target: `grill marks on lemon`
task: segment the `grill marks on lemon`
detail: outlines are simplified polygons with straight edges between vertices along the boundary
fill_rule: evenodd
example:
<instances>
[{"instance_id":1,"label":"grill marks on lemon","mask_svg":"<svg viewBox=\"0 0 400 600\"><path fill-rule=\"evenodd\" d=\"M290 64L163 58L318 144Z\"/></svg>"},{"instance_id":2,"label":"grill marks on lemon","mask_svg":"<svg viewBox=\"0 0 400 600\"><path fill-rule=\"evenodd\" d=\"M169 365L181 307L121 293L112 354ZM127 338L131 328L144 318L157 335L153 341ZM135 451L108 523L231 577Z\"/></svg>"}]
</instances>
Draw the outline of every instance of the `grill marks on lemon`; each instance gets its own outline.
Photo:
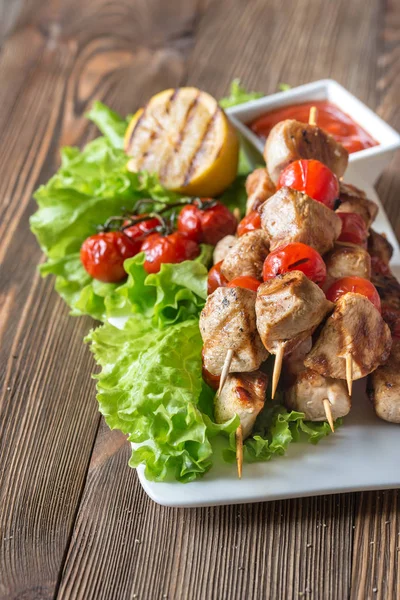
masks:
<instances>
[{"instance_id":1,"label":"grill marks on lemon","mask_svg":"<svg viewBox=\"0 0 400 600\"><path fill-rule=\"evenodd\" d=\"M167 90L153 97L133 118L128 128L125 139L125 150L131 158L127 167L132 171L146 170L157 173L161 182L166 188L191 195L214 196L223 191L236 177L238 156L238 140L234 130L215 100L207 94L195 88L179 88L175 90Z\"/></svg>"}]
</instances>

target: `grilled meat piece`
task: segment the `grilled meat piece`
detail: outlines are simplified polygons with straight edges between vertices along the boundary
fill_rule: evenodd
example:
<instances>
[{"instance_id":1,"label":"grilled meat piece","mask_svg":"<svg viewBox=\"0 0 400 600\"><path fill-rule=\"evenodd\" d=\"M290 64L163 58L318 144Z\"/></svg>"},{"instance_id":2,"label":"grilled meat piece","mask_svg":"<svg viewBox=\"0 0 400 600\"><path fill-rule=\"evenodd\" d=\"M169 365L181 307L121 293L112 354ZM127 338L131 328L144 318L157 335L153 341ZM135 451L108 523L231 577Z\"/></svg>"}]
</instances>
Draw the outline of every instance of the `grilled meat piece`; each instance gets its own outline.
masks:
<instances>
[{"instance_id":1,"label":"grilled meat piece","mask_svg":"<svg viewBox=\"0 0 400 600\"><path fill-rule=\"evenodd\" d=\"M317 126L311 125L289 119L280 122L273 127L267 139L264 151L264 157L271 180L276 185L279 179L280 173L291 163L299 159L317 159L330 168L338 177L342 177L347 167L348 159L348 151L329 134Z\"/></svg>"},{"instance_id":2,"label":"grilled meat piece","mask_svg":"<svg viewBox=\"0 0 400 600\"><path fill-rule=\"evenodd\" d=\"M313 348L304 361L306 367L316 371L325 377L331 377L335 379L346 379L345 356L350 353L353 360L353 380L359 379L369 374L386 361L389 355L391 346L391 337L390 330L378 311L366 297L356 293L349 292L340 297L333 313L327 320Z\"/></svg>"},{"instance_id":3,"label":"grilled meat piece","mask_svg":"<svg viewBox=\"0 0 400 600\"><path fill-rule=\"evenodd\" d=\"M269 235L271 251L280 246L292 242L301 242L309 245L316 249L321 255L331 249L335 241L340 235L342 224L340 219L335 213L320 202L316 201L305 194L287 187L283 187L279 191L260 207L259 211L261 216L262 227Z\"/></svg>"},{"instance_id":4,"label":"grilled meat piece","mask_svg":"<svg viewBox=\"0 0 400 600\"><path fill-rule=\"evenodd\" d=\"M203 359L205 368L213 375L221 375L222 370L226 355L229 349L233 349L233 359L231 365L230 372L247 372L257 370L266 359L268 354L263 345L259 336L256 325L255 305L256 293L250 290L242 288L224 288L220 287L208 296L205 306L200 315L200 330L203 341Z\"/></svg>"},{"instance_id":5,"label":"grilled meat piece","mask_svg":"<svg viewBox=\"0 0 400 600\"><path fill-rule=\"evenodd\" d=\"M249 174L246 180L246 190L248 198L246 204L246 214L247 214L258 209L260 205L264 202L276 192L276 189L270 178L266 168L259 168Z\"/></svg>"},{"instance_id":6,"label":"grilled meat piece","mask_svg":"<svg viewBox=\"0 0 400 600\"><path fill-rule=\"evenodd\" d=\"M255 422L258 415L264 407L268 379L267 375L258 370L250 373L233 373L228 376L225 384L219 396L216 396L214 403L215 418L217 423L223 423L229 420L237 413L239 417L243 432L243 438L249 437Z\"/></svg>"},{"instance_id":7,"label":"grilled meat piece","mask_svg":"<svg viewBox=\"0 0 400 600\"><path fill-rule=\"evenodd\" d=\"M336 212L358 213L364 220L368 229L369 229L372 223L375 219L378 212L378 207L376 203L368 199L363 191L352 185L340 182L340 199L339 197L340 204Z\"/></svg>"},{"instance_id":8,"label":"grilled meat piece","mask_svg":"<svg viewBox=\"0 0 400 600\"><path fill-rule=\"evenodd\" d=\"M312 339L310 335L283 361L284 402L288 409L304 412L306 420L317 421L327 421L322 400L328 399L331 405L331 411L334 420L345 415L350 411L351 403L346 384L343 380L337 380L326 378L312 370L304 368L304 358L312 348Z\"/></svg>"},{"instance_id":9,"label":"grilled meat piece","mask_svg":"<svg viewBox=\"0 0 400 600\"><path fill-rule=\"evenodd\" d=\"M326 291L338 279L350 276L357 276L367 279L371 279L371 260L370 256L366 250L360 246L350 243L336 242L332 250L324 256L327 272L327 276L323 287Z\"/></svg>"},{"instance_id":10,"label":"grilled meat piece","mask_svg":"<svg viewBox=\"0 0 400 600\"><path fill-rule=\"evenodd\" d=\"M345 381L338 379L327 378L310 369L304 369L297 377L295 383L284 391L284 403L288 409L303 412L306 420L315 421L327 421L323 403L324 399L328 399L331 406L333 421L348 414L351 408L351 402Z\"/></svg>"},{"instance_id":11,"label":"grilled meat piece","mask_svg":"<svg viewBox=\"0 0 400 600\"><path fill-rule=\"evenodd\" d=\"M371 229L369 233L368 242L368 251L372 257L375 257L381 261L387 266L393 254L393 247L384 235L378 233L372 229Z\"/></svg>"},{"instance_id":12,"label":"grilled meat piece","mask_svg":"<svg viewBox=\"0 0 400 600\"><path fill-rule=\"evenodd\" d=\"M262 276L263 263L269 251L268 235L264 231L260 229L249 232L238 238L236 242L226 255L221 266L221 273L229 280L239 276L251 276L261 280Z\"/></svg>"},{"instance_id":13,"label":"grilled meat piece","mask_svg":"<svg viewBox=\"0 0 400 600\"><path fill-rule=\"evenodd\" d=\"M216 264L222 261L226 257L229 252L234 246L238 240L238 238L232 235L227 235L218 242L215 247L213 254L213 263Z\"/></svg>"},{"instance_id":14,"label":"grilled meat piece","mask_svg":"<svg viewBox=\"0 0 400 600\"><path fill-rule=\"evenodd\" d=\"M393 338L392 349L388 360L385 365L380 366L369 376L367 389L374 406L377 416L384 420L395 423L400 423L400 338Z\"/></svg>"},{"instance_id":15,"label":"grilled meat piece","mask_svg":"<svg viewBox=\"0 0 400 600\"><path fill-rule=\"evenodd\" d=\"M323 291L300 271L291 271L264 282L258 289L256 303L257 328L263 343L269 352L276 353L281 344L284 344L285 354L290 353L293 349L313 332L329 311L333 309L334 305L326 299Z\"/></svg>"}]
</instances>

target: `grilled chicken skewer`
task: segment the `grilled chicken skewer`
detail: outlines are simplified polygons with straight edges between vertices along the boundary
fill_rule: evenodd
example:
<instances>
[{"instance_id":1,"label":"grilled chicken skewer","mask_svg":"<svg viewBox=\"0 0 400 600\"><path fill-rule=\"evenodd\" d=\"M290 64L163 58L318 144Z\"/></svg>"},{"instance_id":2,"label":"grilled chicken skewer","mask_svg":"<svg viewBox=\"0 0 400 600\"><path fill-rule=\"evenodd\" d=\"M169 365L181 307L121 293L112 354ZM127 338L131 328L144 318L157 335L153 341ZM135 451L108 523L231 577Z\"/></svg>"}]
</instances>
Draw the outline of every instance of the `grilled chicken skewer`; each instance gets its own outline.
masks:
<instances>
[{"instance_id":1,"label":"grilled chicken skewer","mask_svg":"<svg viewBox=\"0 0 400 600\"><path fill-rule=\"evenodd\" d=\"M359 379L369 374L386 361L390 353L391 337L389 328L374 305L364 296L356 293L348 292L339 298L332 314L327 320L314 346L304 361L305 366L319 373L325 377L349 380L348 366L349 362L347 357L350 353L352 359L352 368L351 379ZM349 394L351 390L349 385Z\"/></svg>"},{"instance_id":2,"label":"grilled chicken skewer","mask_svg":"<svg viewBox=\"0 0 400 600\"><path fill-rule=\"evenodd\" d=\"M388 361L377 369L369 376L367 388L368 393L378 417L387 421L400 424L400 284L391 272L388 264L392 255L393 249L385 237L372 230L368 242L368 249L371 255L373 272L372 280L376 287L381 299L382 315L392 332L392 348Z\"/></svg>"},{"instance_id":3,"label":"grilled chicken skewer","mask_svg":"<svg viewBox=\"0 0 400 600\"><path fill-rule=\"evenodd\" d=\"M238 475L240 479L242 475L243 451L243 440L249 436L253 428L255 422L258 415L264 407L268 378L263 372L258 370L248 373L233 373L228 375L225 385L220 394L216 396L214 402L215 418L217 423L222 423L229 420L236 414L239 416L240 424L236 433L236 451Z\"/></svg>"},{"instance_id":4,"label":"grilled chicken skewer","mask_svg":"<svg viewBox=\"0 0 400 600\"><path fill-rule=\"evenodd\" d=\"M328 167L339 178L343 176L348 164L348 151L330 135L314 124L306 124L288 118L274 126L269 135L264 150L264 156L270 178L275 185L277 184L281 173L290 163L300 159L317 159Z\"/></svg>"},{"instance_id":5,"label":"grilled chicken skewer","mask_svg":"<svg viewBox=\"0 0 400 600\"><path fill-rule=\"evenodd\" d=\"M300 271L291 271L264 282L258 289L255 309L257 320L257 328L263 343L268 352L276 355L272 385L272 398L274 398L281 370L283 357L291 352L306 338L310 336L334 305L326 299L321 289Z\"/></svg>"},{"instance_id":6,"label":"grilled chicken skewer","mask_svg":"<svg viewBox=\"0 0 400 600\"><path fill-rule=\"evenodd\" d=\"M226 365L226 357L230 349L231 359L226 375L230 372L237 372L241 373L255 371L268 358L268 353L262 343L257 330L255 308L256 293L251 290L238 287L221 287L208 296L205 306L200 315L200 330L204 344L203 349L204 367L213 375L221 375ZM221 391L224 384L221 377Z\"/></svg>"},{"instance_id":7,"label":"grilled chicken skewer","mask_svg":"<svg viewBox=\"0 0 400 600\"><path fill-rule=\"evenodd\" d=\"M340 417L347 415L351 407L351 401L344 381L326 378L304 366L304 358L311 349L313 340L309 337L288 357L284 361L285 370L284 381L284 402L288 409L303 412L306 420L317 421L327 420L333 433L334 430L334 421Z\"/></svg>"}]
</instances>

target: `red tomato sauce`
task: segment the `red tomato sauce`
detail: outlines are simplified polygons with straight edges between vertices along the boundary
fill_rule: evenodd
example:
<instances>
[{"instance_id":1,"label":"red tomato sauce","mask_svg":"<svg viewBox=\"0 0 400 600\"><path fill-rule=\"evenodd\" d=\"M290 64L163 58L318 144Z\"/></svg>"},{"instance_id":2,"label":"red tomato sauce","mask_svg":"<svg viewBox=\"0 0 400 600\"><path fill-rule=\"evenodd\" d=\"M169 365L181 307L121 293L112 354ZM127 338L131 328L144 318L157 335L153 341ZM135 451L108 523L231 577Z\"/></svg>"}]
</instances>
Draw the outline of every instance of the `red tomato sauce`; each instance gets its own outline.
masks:
<instances>
[{"instance_id":1,"label":"red tomato sauce","mask_svg":"<svg viewBox=\"0 0 400 600\"><path fill-rule=\"evenodd\" d=\"M283 107L265 114L248 124L252 131L258 135L261 139L266 139L272 128L279 122L286 119L295 119L301 122L307 123L309 118L309 111L312 106L316 106L318 110L317 122L320 127L329 133L351 153L355 152L378 145L371 135L367 132L350 117L335 105L327 101L315 101Z\"/></svg>"}]
</instances>

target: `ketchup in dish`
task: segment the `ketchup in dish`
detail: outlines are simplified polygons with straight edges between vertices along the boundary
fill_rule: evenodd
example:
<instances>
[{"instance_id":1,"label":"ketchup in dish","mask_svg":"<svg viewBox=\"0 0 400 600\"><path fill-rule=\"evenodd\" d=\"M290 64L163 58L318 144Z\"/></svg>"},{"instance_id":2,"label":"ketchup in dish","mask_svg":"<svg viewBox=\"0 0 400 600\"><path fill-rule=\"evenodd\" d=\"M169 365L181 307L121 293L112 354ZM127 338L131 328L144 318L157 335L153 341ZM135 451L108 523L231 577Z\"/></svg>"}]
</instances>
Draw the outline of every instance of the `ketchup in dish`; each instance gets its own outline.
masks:
<instances>
[{"instance_id":1,"label":"ketchup in dish","mask_svg":"<svg viewBox=\"0 0 400 600\"><path fill-rule=\"evenodd\" d=\"M349 116L335 105L327 101L314 101L305 103L283 107L279 108L259 117L248 125L252 131L262 138L266 139L273 126L279 122L286 119L294 119L306 123L308 122L310 108L315 105L318 110L318 125L330 134L347 149L350 154L379 144L369 134Z\"/></svg>"}]
</instances>

